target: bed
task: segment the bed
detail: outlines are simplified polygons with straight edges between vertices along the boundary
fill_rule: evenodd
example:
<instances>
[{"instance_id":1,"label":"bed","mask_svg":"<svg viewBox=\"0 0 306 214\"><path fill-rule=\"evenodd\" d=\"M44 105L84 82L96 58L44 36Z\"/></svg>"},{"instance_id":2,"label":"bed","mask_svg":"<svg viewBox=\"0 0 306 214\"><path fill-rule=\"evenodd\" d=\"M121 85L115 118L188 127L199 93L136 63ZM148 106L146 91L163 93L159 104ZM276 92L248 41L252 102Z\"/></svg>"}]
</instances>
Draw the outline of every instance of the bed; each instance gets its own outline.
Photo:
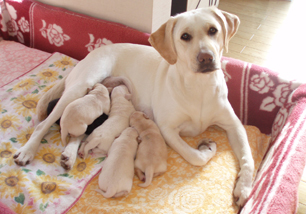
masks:
<instances>
[{"instance_id":1,"label":"bed","mask_svg":"<svg viewBox=\"0 0 306 214\"><path fill-rule=\"evenodd\" d=\"M152 184L147 189L136 186L141 182L135 175L131 193L126 197L115 199L106 199L95 191L98 187L98 176L101 171L104 158L89 156L85 160L78 158L73 168L67 171L60 166L60 155L64 148L60 139L59 125L54 124L42 141L37 154L32 163L23 167L15 165L13 158L14 152L26 143L38 122L35 108L40 97L58 81L67 75L79 61L91 51L103 45L126 42L147 45L149 34L141 32L120 24L94 18L30 0L19 1L7 0L1 3L1 28L0 35L3 39L0 43L0 196L0 213L175 213L293 213L297 212L298 196L298 188L306 158L306 84L293 80L283 79L275 72L263 67L227 57L222 57L222 66L229 90L229 99L236 113L245 126L255 164L253 190L245 206L241 210L236 206L232 193L239 170L238 162L231 149L225 131L214 125L197 137L183 139L190 145L195 147L199 139L205 137L210 138L217 142L217 155L204 167L193 167L168 147L168 169L165 174L154 179Z\"/></svg>"}]
</instances>

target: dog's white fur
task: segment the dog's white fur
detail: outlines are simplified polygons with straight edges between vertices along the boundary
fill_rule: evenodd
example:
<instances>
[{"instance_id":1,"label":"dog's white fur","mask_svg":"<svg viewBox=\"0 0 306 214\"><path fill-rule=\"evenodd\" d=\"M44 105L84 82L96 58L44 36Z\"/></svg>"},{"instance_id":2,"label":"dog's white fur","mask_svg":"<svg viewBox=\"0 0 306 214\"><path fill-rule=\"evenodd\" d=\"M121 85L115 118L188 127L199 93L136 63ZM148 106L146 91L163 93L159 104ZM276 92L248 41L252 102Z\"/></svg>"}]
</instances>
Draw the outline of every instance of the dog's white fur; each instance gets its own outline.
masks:
<instances>
[{"instance_id":1,"label":"dog's white fur","mask_svg":"<svg viewBox=\"0 0 306 214\"><path fill-rule=\"evenodd\" d=\"M98 127L90 134L86 140L82 145L79 151L79 155L82 157L87 157L88 151L92 150L92 152L101 156L105 156L112 144L116 137L118 137L124 129L125 130L129 125L129 120L130 116L135 110L135 109L131 101L131 95L128 89L125 85L121 85L116 87L112 90L111 97L111 107L108 119L104 123Z\"/></svg>"},{"instance_id":2,"label":"dog's white fur","mask_svg":"<svg viewBox=\"0 0 306 214\"><path fill-rule=\"evenodd\" d=\"M167 147L165 142L161 134L159 129L155 123L147 117L144 113L139 111L135 111L130 118L130 126L136 129L139 135L139 144L137 152L134 166L136 175L138 176L140 180L145 181L144 183L138 184L141 187L146 187L150 185L152 181L153 177L161 175L167 170Z\"/></svg>"},{"instance_id":3,"label":"dog's white fur","mask_svg":"<svg viewBox=\"0 0 306 214\"><path fill-rule=\"evenodd\" d=\"M108 156L103 164L102 171L99 176L99 187L101 189L96 191L100 192L105 198L116 197L121 197L127 195L131 190L133 182L134 172L134 160L138 144L137 140L138 134L134 128L128 127L123 131L119 137L115 139L109 150Z\"/></svg>"},{"instance_id":4,"label":"dog's white fur","mask_svg":"<svg viewBox=\"0 0 306 214\"><path fill-rule=\"evenodd\" d=\"M88 125L92 124L94 120L104 113L109 115L110 107L110 102L109 91L105 86L100 83L96 83L92 89L88 94L83 97L77 99L69 104L65 109L62 116L60 121L61 133L61 138L64 145L66 145L66 139L69 133L73 137L77 137L84 134L88 126Z\"/></svg>"},{"instance_id":5,"label":"dog's white fur","mask_svg":"<svg viewBox=\"0 0 306 214\"><path fill-rule=\"evenodd\" d=\"M49 128L62 114L66 106L72 101L85 95L87 89L109 76L123 76L129 79L133 86L133 94L132 101L136 109L144 112L157 123L167 144L192 165L203 166L215 155L215 147L207 146L200 146L199 149L190 147L179 135L195 136L201 133L209 126L215 124L226 130L232 148L240 164L240 170L234 191L234 196L238 198L236 204L243 206L251 192L252 178L254 170L254 163L245 130L239 119L235 114L227 98L228 91L222 70L220 61L223 50L227 48L229 41L238 29L239 20L237 16L221 11L213 7L186 12L171 18L154 33L150 37L150 42L153 47L131 44L117 44L104 46L93 51L72 70L66 79L61 81L54 87L59 88L47 92L42 99L46 104L39 104L39 115L45 115L45 110L50 97L59 97L62 93L60 89L65 88L61 98L50 115L38 125L27 143L15 153L15 162L20 165L24 165L33 159L43 136L47 133ZM205 53L215 56L213 65L209 68L203 65L201 57Z\"/></svg>"}]
</instances>

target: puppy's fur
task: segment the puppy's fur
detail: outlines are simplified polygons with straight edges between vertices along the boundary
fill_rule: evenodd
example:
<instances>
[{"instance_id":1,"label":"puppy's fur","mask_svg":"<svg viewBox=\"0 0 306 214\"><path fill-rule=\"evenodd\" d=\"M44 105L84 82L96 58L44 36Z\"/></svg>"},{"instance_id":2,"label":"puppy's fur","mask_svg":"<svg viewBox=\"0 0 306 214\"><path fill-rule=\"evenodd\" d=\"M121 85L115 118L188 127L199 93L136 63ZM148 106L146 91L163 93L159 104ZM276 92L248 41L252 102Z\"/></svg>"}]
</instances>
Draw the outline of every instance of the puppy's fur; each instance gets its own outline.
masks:
<instances>
[{"instance_id":1,"label":"puppy's fur","mask_svg":"<svg viewBox=\"0 0 306 214\"><path fill-rule=\"evenodd\" d=\"M73 137L77 137L85 133L88 125L92 124L94 120L104 113L108 115L110 108L110 101L108 89L103 85L99 83L96 83L93 88L87 95L72 102L66 107L64 111L60 122L61 130L61 134L62 142L66 145L66 138L69 133Z\"/></svg>"},{"instance_id":2,"label":"puppy's fur","mask_svg":"<svg viewBox=\"0 0 306 214\"><path fill-rule=\"evenodd\" d=\"M92 134L89 135L85 143L81 147L79 151L80 157L87 156L89 150L92 150L92 152L101 156L105 156L114 140L121 134L121 132L129 126L129 116L136 110L131 102L131 95L128 89L125 85L121 85L116 87L112 90L111 97L111 107L108 119L100 126L94 130Z\"/></svg>"},{"instance_id":3,"label":"puppy's fur","mask_svg":"<svg viewBox=\"0 0 306 214\"><path fill-rule=\"evenodd\" d=\"M151 120L142 112L136 111L131 115L130 120L130 126L136 129L139 135L139 145L136 156L135 165L135 171L140 180L144 181L146 182L138 185L144 187L149 186L152 181L153 177L163 174L167 169L167 147L165 142L161 134L159 129L155 123Z\"/></svg>"},{"instance_id":4,"label":"puppy's fur","mask_svg":"<svg viewBox=\"0 0 306 214\"><path fill-rule=\"evenodd\" d=\"M128 126L122 133L113 143L109 151L108 155L102 168L102 171L99 176L99 186L100 190L96 190L100 193L106 198L115 197L121 197L127 195L131 190L133 181L134 173L134 159L136 152L138 144L137 140L138 134L136 130Z\"/></svg>"},{"instance_id":5,"label":"puppy's fur","mask_svg":"<svg viewBox=\"0 0 306 214\"><path fill-rule=\"evenodd\" d=\"M103 114L96 119L95 119L93 123L89 125L88 126L85 132L86 135L90 135L94 130L95 129L99 126L105 121L108 119L108 114L107 116L104 112ZM50 114L57 103L59 99L60 98L53 100L50 102L49 102L47 110L47 115L49 115ZM59 125L60 125L60 121L61 117L60 119L55 122Z\"/></svg>"},{"instance_id":6,"label":"puppy's fur","mask_svg":"<svg viewBox=\"0 0 306 214\"><path fill-rule=\"evenodd\" d=\"M237 198L236 203L240 206L244 205L252 189L252 180L254 169L254 164L245 129L236 115L227 98L228 92L220 61L223 51L227 49L229 41L237 32L239 24L239 18L232 14L219 10L214 7L208 7L186 12L171 18L156 31L152 33L149 40L153 47L133 44L116 44L103 46L93 51L74 68L71 72L44 95L39 102L37 108L38 117L42 119L46 114L47 105L51 100L61 97L51 114L45 120L38 124L27 143L17 151L14 157L16 164L23 166L33 160L42 139L54 122L60 118L67 105L73 101L85 95L88 88L110 76L122 76L128 78L132 85L133 91L132 101L137 111L142 111L157 123L167 144L192 165L203 166L216 154L216 143L201 144L196 148L191 147L179 136L195 136L203 132L211 125L217 125L226 130L231 146L239 162L240 170L233 195Z\"/></svg>"}]
</instances>

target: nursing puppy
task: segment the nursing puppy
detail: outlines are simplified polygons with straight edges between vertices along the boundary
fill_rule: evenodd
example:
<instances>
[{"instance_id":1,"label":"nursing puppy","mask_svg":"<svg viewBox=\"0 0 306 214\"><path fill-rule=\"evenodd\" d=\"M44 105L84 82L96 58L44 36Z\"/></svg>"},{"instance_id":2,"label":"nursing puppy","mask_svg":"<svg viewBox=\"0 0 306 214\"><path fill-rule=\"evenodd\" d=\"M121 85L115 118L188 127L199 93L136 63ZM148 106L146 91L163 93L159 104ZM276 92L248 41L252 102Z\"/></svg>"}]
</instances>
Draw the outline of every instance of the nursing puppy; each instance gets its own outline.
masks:
<instances>
[{"instance_id":1,"label":"nursing puppy","mask_svg":"<svg viewBox=\"0 0 306 214\"><path fill-rule=\"evenodd\" d=\"M137 140L138 134L134 128L128 127L121 134L113 143L108 153L108 156L105 161L103 165L102 170L99 176L99 190L95 190L100 193L106 198L115 197L113 198L120 197L127 195L131 190L133 181L134 173L134 159L136 152L138 144Z\"/></svg>"},{"instance_id":2,"label":"nursing puppy","mask_svg":"<svg viewBox=\"0 0 306 214\"><path fill-rule=\"evenodd\" d=\"M131 96L132 96L129 92L128 88L124 85L119 85L112 90L111 97L111 106L109 116L107 120L100 126L95 129L88 137L85 143L83 143L79 150L79 157L86 157L90 149L92 152L101 156L105 156L114 140L121 134L121 132L129 126L129 118L131 114L135 111L135 109L131 101Z\"/></svg>"},{"instance_id":3,"label":"nursing puppy","mask_svg":"<svg viewBox=\"0 0 306 214\"><path fill-rule=\"evenodd\" d=\"M94 120L104 113L108 115L110 108L110 103L109 92L107 88L103 85L99 83L94 85L93 90L90 90L88 94L83 97L76 100L70 103L65 109L62 116L60 121L62 142L66 145L66 138L69 133L73 137L77 137L85 133L87 129L88 125L92 124Z\"/></svg>"},{"instance_id":4,"label":"nursing puppy","mask_svg":"<svg viewBox=\"0 0 306 214\"><path fill-rule=\"evenodd\" d=\"M161 134L159 129L155 123L151 120L142 112L136 111L131 115L130 120L130 126L136 129L139 135L139 145L136 156L135 164L134 168L136 173L140 180L144 181L146 182L138 185L142 187L148 187L152 181L153 177L163 174L167 169L167 147L165 142Z\"/></svg>"}]
</instances>

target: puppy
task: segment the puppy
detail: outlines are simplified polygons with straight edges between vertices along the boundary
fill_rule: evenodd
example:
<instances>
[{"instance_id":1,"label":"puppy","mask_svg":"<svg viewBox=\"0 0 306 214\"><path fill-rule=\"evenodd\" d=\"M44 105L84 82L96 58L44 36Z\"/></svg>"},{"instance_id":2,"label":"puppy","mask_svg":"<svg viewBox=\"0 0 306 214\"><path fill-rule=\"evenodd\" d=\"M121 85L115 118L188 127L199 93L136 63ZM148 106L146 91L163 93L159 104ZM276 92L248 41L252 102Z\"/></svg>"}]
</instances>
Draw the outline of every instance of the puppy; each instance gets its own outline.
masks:
<instances>
[{"instance_id":1,"label":"puppy","mask_svg":"<svg viewBox=\"0 0 306 214\"><path fill-rule=\"evenodd\" d=\"M103 166L102 171L99 176L99 187L100 189L96 191L102 194L105 198L126 196L131 190L133 181L134 171L134 159L136 152L138 144L137 140L138 134L134 128L128 127L122 133L113 143L111 147L107 158Z\"/></svg>"},{"instance_id":2,"label":"puppy","mask_svg":"<svg viewBox=\"0 0 306 214\"><path fill-rule=\"evenodd\" d=\"M95 119L93 123L89 125L88 126L85 132L86 135L90 135L94 130L96 128L102 124L102 123L108 119L108 114L107 116L104 112L103 114L96 119ZM56 99L55 99L50 102L49 103L47 109L47 115L51 115L50 114L57 103L59 99L60 98ZM60 125L60 119L56 121L56 124Z\"/></svg>"},{"instance_id":3,"label":"puppy","mask_svg":"<svg viewBox=\"0 0 306 214\"><path fill-rule=\"evenodd\" d=\"M151 120L143 113L139 111L135 111L130 118L130 126L136 129L139 134L139 140L140 144L136 155L135 166L135 172L140 180L144 181L146 182L138 185L142 187L147 187L151 183L153 178L164 173L167 169L167 147L163 137L162 136L159 129L155 123Z\"/></svg>"},{"instance_id":4,"label":"puppy","mask_svg":"<svg viewBox=\"0 0 306 214\"><path fill-rule=\"evenodd\" d=\"M99 83L96 83L93 88L87 95L72 102L66 107L61 118L60 124L61 128L61 137L64 144L66 144L66 138L68 134L74 137L80 136L80 135L84 134L87 129L88 125L93 123L94 120L104 113L108 115L110 108L110 103L109 92L107 88L103 85Z\"/></svg>"},{"instance_id":5,"label":"puppy","mask_svg":"<svg viewBox=\"0 0 306 214\"><path fill-rule=\"evenodd\" d=\"M101 156L105 156L107 153L112 143L114 142L115 138L119 136L123 130L129 126L129 118L131 114L135 111L135 109L131 101L131 96L132 96L129 92L128 88L124 85L119 85L112 90L111 97L111 107L108 119L100 126L93 131L88 137L85 142L81 147L79 151L79 156L82 157L87 156L89 150L92 150L92 152Z\"/></svg>"}]
</instances>

